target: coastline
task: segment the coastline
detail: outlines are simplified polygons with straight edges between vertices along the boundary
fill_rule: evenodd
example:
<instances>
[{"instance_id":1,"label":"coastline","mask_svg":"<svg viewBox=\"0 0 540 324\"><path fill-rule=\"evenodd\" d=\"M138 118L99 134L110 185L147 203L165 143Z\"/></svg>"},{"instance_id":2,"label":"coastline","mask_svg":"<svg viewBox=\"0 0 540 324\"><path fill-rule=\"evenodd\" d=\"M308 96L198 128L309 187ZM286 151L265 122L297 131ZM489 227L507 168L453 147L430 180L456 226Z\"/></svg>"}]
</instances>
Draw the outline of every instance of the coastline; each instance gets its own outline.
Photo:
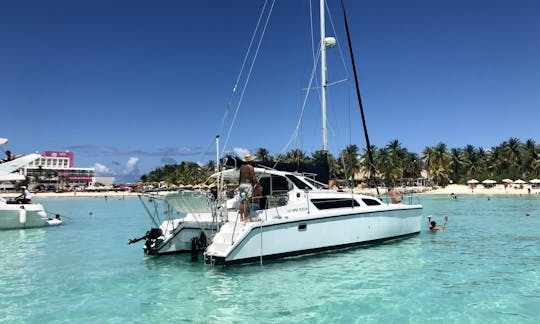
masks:
<instances>
[{"instance_id":1,"label":"coastline","mask_svg":"<svg viewBox=\"0 0 540 324\"><path fill-rule=\"evenodd\" d=\"M510 185L505 188L503 184L498 184L491 188L486 188L481 185L477 185L473 188L470 188L469 185L464 185L452 184L445 187L441 187L433 190L431 187L396 187L402 194L406 195L410 193L424 195L449 195L453 193L458 196L461 195L515 195L519 196L524 195L535 195L540 194L540 188L531 188L531 184L523 185L521 188L517 185ZM359 193L371 195L375 195L377 194L375 189L370 189L366 188L364 189L354 189L354 193ZM381 195L385 195L388 192L386 188L380 187L379 191ZM529 194L529 188L531 189Z\"/></svg>"},{"instance_id":2,"label":"coastline","mask_svg":"<svg viewBox=\"0 0 540 324\"><path fill-rule=\"evenodd\" d=\"M137 192L121 191L73 191L71 192L31 192L32 196L32 199L47 198L94 198L117 197L136 197L142 193ZM20 195L20 193L0 193L0 197L7 198L14 198Z\"/></svg>"},{"instance_id":3,"label":"coastline","mask_svg":"<svg viewBox=\"0 0 540 324\"><path fill-rule=\"evenodd\" d=\"M529 185L525 185L520 188L518 185L512 185L505 188L503 184L498 184L491 188L485 188L481 185L477 185L476 187L471 189L468 185L462 185L453 184L436 189L429 187L396 187L404 195L410 194L433 195L449 195L453 193L456 195L527 195L536 195L540 194L540 188L533 188ZM117 197L123 198L128 197L136 197L144 193L139 192L121 191L75 191L71 192L32 192L33 199L46 198L94 198ZM377 195L376 190L367 188L361 189L355 188L353 192L358 193L372 195ZM0 192L0 197L7 198L19 197L20 193L4 193ZM382 195L387 194L387 188L380 187L378 192ZM163 195L168 191L155 192L152 194Z\"/></svg>"},{"instance_id":4,"label":"coastline","mask_svg":"<svg viewBox=\"0 0 540 324\"><path fill-rule=\"evenodd\" d=\"M510 185L505 188L503 184L498 184L491 188L485 188L481 185L477 185L475 188L471 188L467 185L461 185L453 184L447 186L443 188L440 188L425 192L422 194L445 195L449 195L453 193L457 195L519 195L540 194L540 189L536 188L533 188L529 185L524 185L520 187L517 185Z\"/></svg>"}]
</instances>

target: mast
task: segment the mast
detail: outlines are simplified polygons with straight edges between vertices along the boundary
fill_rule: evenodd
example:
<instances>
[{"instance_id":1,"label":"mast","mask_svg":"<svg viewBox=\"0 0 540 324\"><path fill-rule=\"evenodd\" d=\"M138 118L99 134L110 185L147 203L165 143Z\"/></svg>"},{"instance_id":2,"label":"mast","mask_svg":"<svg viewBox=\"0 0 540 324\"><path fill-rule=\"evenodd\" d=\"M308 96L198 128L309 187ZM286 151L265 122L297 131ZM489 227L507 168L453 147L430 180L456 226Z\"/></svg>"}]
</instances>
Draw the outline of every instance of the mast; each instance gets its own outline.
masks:
<instances>
[{"instance_id":1,"label":"mast","mask_svg":"<svg viewBox=\"0 0 540 324\"><path fill-rule=\"evenodd\" d=\"M362 101L360 91L357 73L353 50L347 17L344 2L344 0L341 0L341 3L344 21L347 37L349 48L349 52L354 75L355 79L355 84L358 102L362 120L368 155L369 160L370 164L370 174L375 186L378 196L379 192L376 176L376 170L368 134Z\"/></svg>"},{"instance_id":2,"label":"mast","mask_svg":"<svg viewBox=\"0 0 540 324\"><path fill-rule=\"evenodd\" d=\"M326 56L325 33L325 0L320 0L320 30L321 62L321 103L322 125L322 142L323 146L322 148L325 153L328 151L327 137L326 102L327 71L326 62Z\"/></svg>"},{"instance_id":3,"label":"mast","mask_svg":"<svg viewBox=\"0 0 540 324\"><path fill-rule=\"evenodd\" d=\"M220 155L219 148L220 136L218 135L216 135L216 162L215 171L218 172L220 171Z\"/></svg>"}]
</instances>

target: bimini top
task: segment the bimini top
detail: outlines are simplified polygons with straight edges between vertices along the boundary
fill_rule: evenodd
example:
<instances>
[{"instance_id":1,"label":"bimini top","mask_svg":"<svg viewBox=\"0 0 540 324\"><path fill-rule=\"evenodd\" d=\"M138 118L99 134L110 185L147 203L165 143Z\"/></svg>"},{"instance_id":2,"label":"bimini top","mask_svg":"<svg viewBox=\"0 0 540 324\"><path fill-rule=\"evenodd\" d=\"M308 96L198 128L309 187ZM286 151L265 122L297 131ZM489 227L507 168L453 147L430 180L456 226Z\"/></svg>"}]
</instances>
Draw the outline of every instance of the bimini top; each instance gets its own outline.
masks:
<instances>
[{"instance_id":1,"label":"bimini top","mask_svg":"<svg viewBox=\"0 0 540 324\"><path fill-rule=\"evenodd\" d=\"M329 187L327 185L310 178L303 174L297 173L295 172L279 171L278 170L255 167L254 170L256 175L259 180L264 178L279 177L285 178L297 188L301 190L306 190L326 189ZM219 179L221 178L228 181L237 182L239 179L239 169L229 169L213 174L211 177L215 179Z\"/></svg>"}]
</instances>

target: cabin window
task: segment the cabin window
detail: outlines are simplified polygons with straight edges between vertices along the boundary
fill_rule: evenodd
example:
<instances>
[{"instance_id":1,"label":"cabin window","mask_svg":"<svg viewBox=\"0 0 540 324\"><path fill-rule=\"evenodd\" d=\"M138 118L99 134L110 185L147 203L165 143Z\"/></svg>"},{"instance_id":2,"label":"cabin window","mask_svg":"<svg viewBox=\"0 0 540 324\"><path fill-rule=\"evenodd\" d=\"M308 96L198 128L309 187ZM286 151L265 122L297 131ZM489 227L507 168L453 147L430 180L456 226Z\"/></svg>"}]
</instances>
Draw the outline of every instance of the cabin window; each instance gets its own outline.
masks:
<instances>
[{"instance_id":1,"label":"cabin window","mask_svg":"<svg viewBox=\"0 0 540 324\"><path fill-rule=\"evenodd\" d=\"M366 205L371 206L375 206L380 205L382 204L378 201L374 199L364 198L362 198L362 200Z\"/></svg>"},{"instance_id":2,"label":"cabin window","mask_svg":"<svg viewBox=\"0 0 540 324\"><path fill-rule=\"evenodd\" d=\"M350 198L326 198L324 199L312 199L311 202L320 210L338 208L345 208L356 207L360 206L358 202L354 199Z\"/></svg>"},{"instance_id":3,"label":"cabin window","mask_svg":"<svg viewBox=\"0 0 540 324\"><path fill-rule=\"evenodd\" d=\"M298 231L306 231L307 229L307 224L302 224L298 225Z\"/></svg>"},{"instance_id":4,"label":"cabin window","mask_svg":"<svg viewBox=\"0 0 540 324\"><path fill-rule=\"evenodd\" d=\"M298 189L303 190L307 188L308 190L312 190L311 186L304 182L298 178L294 176L290 175L286 175L286 176Z\"/></svg>"}]
</instances>

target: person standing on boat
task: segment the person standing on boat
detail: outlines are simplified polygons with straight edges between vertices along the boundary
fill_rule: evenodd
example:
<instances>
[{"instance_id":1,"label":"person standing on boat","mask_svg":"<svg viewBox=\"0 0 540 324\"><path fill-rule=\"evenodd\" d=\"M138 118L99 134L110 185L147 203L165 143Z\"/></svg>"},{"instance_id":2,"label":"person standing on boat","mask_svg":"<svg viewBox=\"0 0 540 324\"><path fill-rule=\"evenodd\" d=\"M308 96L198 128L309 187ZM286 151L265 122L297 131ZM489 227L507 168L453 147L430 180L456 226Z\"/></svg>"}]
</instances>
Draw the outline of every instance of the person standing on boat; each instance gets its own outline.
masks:
<instances>
[{"instance_id":1,"label":"person standing on boat","mask_svg":"<svg viewBox=\"0 0 540 324\"><path fill-rule=\"evenodd\" d=\"M392 203L397 204L401 204L403 203L402 198L403 200L403 196L396 188L392 187L389 187L388 191L388 195L390 198Z\"/></svg>"},{"instance_id":2,"label":"person standing on boat","mask_svg":"<svg viewBox=\"0 0 540 324\"><path fill-rule=\"evenodd\" d=\"M21 186L22 193L16 199L19 203L26 204L32 203L31 202L31 194L29 190L28 190L26 186Z\"/></svg>"},{"instance_id":3,"label":"person standing on boat","mask_svg":"<svg viewBox=\"0 0 540 324\"><path fill-rule=\"evenodd\" d=\"M243 162L240 168L239 193L241 198L240 215L242 221L249 221L248 210L248 206L249 202L253 197L253 190L256 185L258 185L253 165L250 163L256 158L248 153L242 160Z\"/></svg>"}]
</instances>

